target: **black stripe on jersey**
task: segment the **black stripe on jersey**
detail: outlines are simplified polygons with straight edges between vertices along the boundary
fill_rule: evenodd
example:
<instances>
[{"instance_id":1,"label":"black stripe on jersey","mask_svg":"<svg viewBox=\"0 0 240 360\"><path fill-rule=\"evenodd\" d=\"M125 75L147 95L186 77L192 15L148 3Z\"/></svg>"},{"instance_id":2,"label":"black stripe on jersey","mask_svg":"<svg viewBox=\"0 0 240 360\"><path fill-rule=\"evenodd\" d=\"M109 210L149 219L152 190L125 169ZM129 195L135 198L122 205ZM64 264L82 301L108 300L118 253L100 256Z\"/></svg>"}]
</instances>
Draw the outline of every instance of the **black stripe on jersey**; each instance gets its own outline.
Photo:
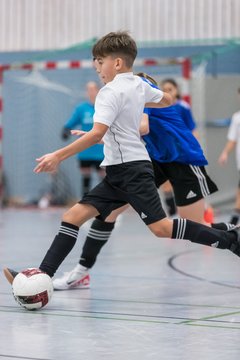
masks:
<instances>
[{"instance_id":1,"label":"black stripe on jersey","mask_svg":"<svg viewBox=\"0 0 240 360\"><path fill-rule=\"evenodd\" d=\"M115 141L118 145L119 150L121 158L122 164L124 161L123 160L123 156L122 152L120 148L120 143L117 141L116 136L116 135L113 131L111 127L111 125L109 128L110 130L113 135Z\"/></svg>"}]
</instances>

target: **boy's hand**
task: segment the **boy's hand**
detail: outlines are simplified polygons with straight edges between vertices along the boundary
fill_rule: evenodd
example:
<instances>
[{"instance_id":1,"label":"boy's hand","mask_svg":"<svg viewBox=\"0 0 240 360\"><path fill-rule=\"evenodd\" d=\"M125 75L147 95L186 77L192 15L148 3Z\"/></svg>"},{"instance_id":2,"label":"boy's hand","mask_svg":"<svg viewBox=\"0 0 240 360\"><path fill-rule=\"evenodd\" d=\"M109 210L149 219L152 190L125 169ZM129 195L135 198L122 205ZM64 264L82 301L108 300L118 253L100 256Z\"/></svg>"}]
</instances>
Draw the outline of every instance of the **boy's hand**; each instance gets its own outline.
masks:
<instances>
[{"instance_id":1,"label":"boy's hand","mask_svg":"<svg viewBox=\"0 0 240 360\"><path fill-rule=\"evenodd\" d=\"M227 163L228 157L227 153L226 152L222 152L220 156L219 155L218 163L221 165L225 165Z\"/></svg>"},{"instance_id":2,"label":"boy's hand","mask_svg":"<svg viewBox=\"0 0 240 360\"><path fill-rule=\"evenodd\" d=\"M60 162L57 155L54 153L48 153L50 154L46 154L41 157L36 159L36 160L38 163L38 165L34 168L34 172L37 173L44 172L48 172L52 173L57 171L58 166Z\"/></svg>"}]
</instances>

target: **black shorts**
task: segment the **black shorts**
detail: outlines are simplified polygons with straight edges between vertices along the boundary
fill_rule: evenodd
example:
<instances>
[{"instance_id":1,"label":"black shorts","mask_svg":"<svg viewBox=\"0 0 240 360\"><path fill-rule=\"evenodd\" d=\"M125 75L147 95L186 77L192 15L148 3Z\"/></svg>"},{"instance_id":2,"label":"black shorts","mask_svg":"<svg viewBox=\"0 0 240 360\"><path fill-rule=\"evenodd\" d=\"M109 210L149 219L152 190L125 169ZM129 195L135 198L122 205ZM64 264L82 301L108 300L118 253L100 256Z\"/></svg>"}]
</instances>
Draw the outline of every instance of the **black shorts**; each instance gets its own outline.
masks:
<instances>
[{"instance_id":1,"label":"black shorts","mask_svg":"<svg viewBox=\"0 0 240 360\"><path fill-rule=\"evenodd\" d=\"M151 162L147 161L135 161L106 167L106 176L100 184L99 184L89 192L83 196L82 200L78 203L86 204L90 204L96 208L100 215L99 217L103 220L115 209L129 203L136 211L144 222L148 225L166 217L166 215L162 207L161 201L154 180L154 174Z\"/></svg>"},{"instance_id":2,"label":"black shorts","mask_svg":"<svg viewBox=\"0 0 240 360\"><path fill-rule=\"evenodd\" d=\"M209 195L217 191L218 189L215 183L211 179L208 175L206 171L204 166L197 166L184 164L175 162L169 163L162 163L152 160L154 171L156 185L158 189L165 181L169 180L173 188L175 200L177 206L184 206L192 204Z\"/></svg>"},{"instance_id":3,"label":"black shorts","mask_svg":"<svg viewBox=\"0 0 240 360\"><path fill-rule=\"evenodd\" d=\"M92 167L96 169L97 170L101 170L100 165L102 161L103 160L98 161L100 160L80 160L79 158L78 162L80 170L82 168L92 168Z\"/></svg>"}]
</instances>

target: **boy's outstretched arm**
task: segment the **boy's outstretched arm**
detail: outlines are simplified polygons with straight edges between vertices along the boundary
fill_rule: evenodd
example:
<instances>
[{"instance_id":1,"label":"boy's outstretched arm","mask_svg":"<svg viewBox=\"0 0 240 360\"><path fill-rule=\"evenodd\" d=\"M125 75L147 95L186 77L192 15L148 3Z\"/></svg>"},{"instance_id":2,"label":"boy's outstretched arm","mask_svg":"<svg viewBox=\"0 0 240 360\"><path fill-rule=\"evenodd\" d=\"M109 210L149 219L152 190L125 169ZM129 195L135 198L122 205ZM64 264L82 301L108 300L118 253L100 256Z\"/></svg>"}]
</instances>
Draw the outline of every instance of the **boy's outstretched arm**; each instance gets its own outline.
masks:
<instances>
[{"instance_id":1,"label":"boy's outstretched arm","mask_svg":"<svg viewBox=\"0 0 240 360\"><path fill-rule=\"evenodd\" d=\"M46 154L37 159L38 165L34 169L34 173L47 172L52 172L56 171L58 166L60 162L96 144L100 142L100 141L108 130L108 126L96 122L91 130L78 139L72 143L60 149L48 154Z\"/></svg>"},{"instance_id":2,"label":"boy's outstretched arm","mask_svg":"<svg viewBox=\"0 0 240 360\"><path fill-rule=\"evenodd\" d=\"M159 101L161 102L155 103L149 103L145 104L145 107L154 108L159 108L171 106L173 104L173 100L171 95L165 92L163 92L163 96L161 100Z\"/></svg>"}]
</instances>

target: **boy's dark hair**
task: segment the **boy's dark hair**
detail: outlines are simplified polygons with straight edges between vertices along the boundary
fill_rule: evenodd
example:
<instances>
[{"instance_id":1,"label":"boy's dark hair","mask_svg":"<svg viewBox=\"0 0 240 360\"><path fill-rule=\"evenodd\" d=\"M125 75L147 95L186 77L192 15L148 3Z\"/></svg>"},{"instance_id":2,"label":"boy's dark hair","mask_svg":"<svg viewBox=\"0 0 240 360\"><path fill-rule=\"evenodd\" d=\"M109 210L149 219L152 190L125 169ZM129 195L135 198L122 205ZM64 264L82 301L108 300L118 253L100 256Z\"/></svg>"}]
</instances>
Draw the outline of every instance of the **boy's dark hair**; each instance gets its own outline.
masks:
<instances>
[{"instance_id":1,"label":"boy's dark hair","mask_svg":"<svg viewBox=\"0 0 240 360\"><path fill-rule=\"evenodd\" d=\"M136 57L137 53L137 47L135 42L129 34L125 31L111 32L104 36L94 45L92 50L93 58L104 57L109 56L118 57L118 56L123 58L127 67L131 68Z\"/></svg>"}]
</instances>

